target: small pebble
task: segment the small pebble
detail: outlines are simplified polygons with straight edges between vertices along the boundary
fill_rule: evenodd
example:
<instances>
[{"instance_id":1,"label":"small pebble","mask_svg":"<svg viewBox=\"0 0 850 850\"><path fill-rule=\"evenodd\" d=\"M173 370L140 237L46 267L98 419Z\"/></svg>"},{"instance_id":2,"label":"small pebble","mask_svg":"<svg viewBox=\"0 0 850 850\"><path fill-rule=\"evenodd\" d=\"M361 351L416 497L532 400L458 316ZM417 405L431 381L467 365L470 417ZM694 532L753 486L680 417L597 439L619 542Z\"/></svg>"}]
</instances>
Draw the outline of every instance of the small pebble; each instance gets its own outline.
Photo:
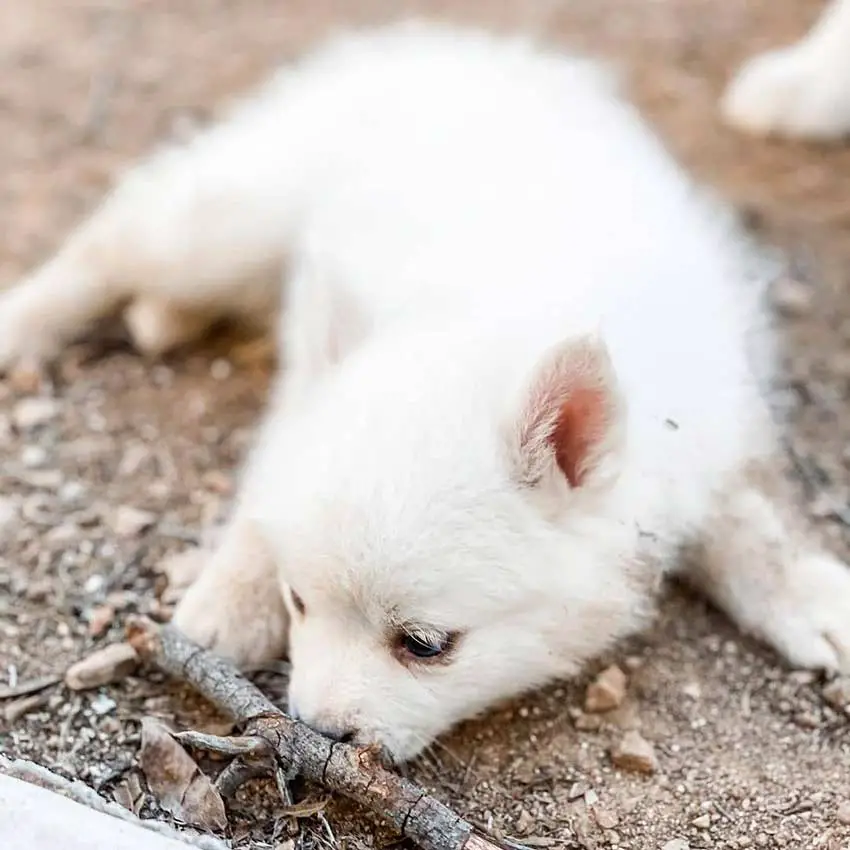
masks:
<instances>
[{"instance_id":1,"label":"small pebble","mask_svg":"<svg viewBox=\"0 0 850 850\"><path fill-rule=\"evenodd\" d=\"M118 475L124 477L129 477L138 473L146 463L148 459L152 457L152 453L144 443L133 443L125 451L118 465Z\"/></svg>"},{"instance_id":2,"label":"small pebble","mask_svg":"<svg viewBox=\"0 0 850 850\"><path fill-rule=\"evenodd\" d=\"M568 802L584 796L590 790L588 784L581 782L574 782L569 789L567 796Z\"/></svg>"},{"instance_id":3,"label":"small pebble","mask_svg":"<svg viewBox=\"0 0 850 850\"><path fill-rule=\"evenodd\" d=\"M50 597L54 584L53 580L47 578L30 581L27 585L24 594L29 601L42 602Z\"/></svg>"},{"instance_id":4,"label":"small pebble","mask_svg":"<svg viewBox=\"0 0 850 850\"><path fill-rule=\"evenodd\" d=\"M686 839L680 838L676 838L667 842L662 846L661 850L690 850L689 843Z\"/></svg>"},{"instance_id":5,"label":"small pebble","mask_svg":"<svg viewBox=\"0 0 850 850\"><path fill-rule=\"evenodd\" d=\"M41 370L33 363L20 363L11 370L8 374L8 381L10 385L16 393L30 395L38 393L41 390L44 376Z\"/></svg>"},{"instance_id":6,"label":"small pebble","mask_svg":"<svg viewBox=\"0 0 850 850\"><path fill-rule=\"evenodd\" d=\"M614 828L619 822L619 818L616 812L608 809L594 808L594 816L599 826L603 829L609 830Z\"/></svg>"},{"instance_id":7,"label":"small pebble","mask_svg":"<svg viewBox=\"0 0 850 850\"><path fill-rule=\"evenodd\" d=\"M682 688L682 693L691 700L698 700L701 696L701 688L698 682L688 682Z\"/></svg>"},{"instance_id":8,"label":"small pebble","mask_svg":"<svg viewBox=\"0 0 850 850\"><path fill-rule=\"evenodd\" d=\"M90 706L92 710L98 717L109 713L116 708L116 702L105 694L99 694L91 701Z\"/></svg>"},{"instance_id":9,"label":"small pebble","mask_svg":"<svg viewBox=\"0 0 850 850\"><path fill-rule=\"evenodd\" d=\"M33 397L20 400L14 407L12 415L13 421L16 427L23 431L30 430L47 423L58 415L59 405L55 400L44 397Z\"/></svg>"},{"instance_id":10,"label":"small pebble","mask_svg":"<svg viewBox=\"0 0 850 850\"><path fill-rule=\"evenodd\" d=\"M850 704L850 677L839 677L826 685L822 692L824 700L829 704L835 708L840 709L849 704Z\"/></svg>"},{"instance_id":11,"label":"small pebble","mask_svg":"<svg viewBox=\"0 0 850 850\"><path fill-rule=\"evenodd\" d=\"M529 832L534 823L534 820L531 814L526 809L522 809L516 823L516 829L521 836Z\"/></svg>"},{"instance_id":12,"label":"small pebble","mask_svg":"<svg viewBox=\"0 0 850 850\"><path fill-rule=\"evenodd\" d=\"M691 822L693 826L699 829L708 829L711 824L711 818L709 814L704 814L692 820Z\"/></svg>"},{"instance_id":13,"label":"small pebble","mask_svg":"<svg viewBox=\"0 0 850 850\"><path fill-rule=\"evenodd\" d=\"M101 605L92 609L88 617L88 628L89 634L93 637L99 637L106 632L114 620L115 616L115 610L109 605Z\"/></svg>"},{"instance_id":14,"label":"small pebble","mask_svg":"<svg viewBox=\"0 0 850 850\"><path fill-rule=\"evenodd\" d=\"M47 451L43 447L35 445L26 445L21 452L21 460L24 466L33 469L43 466L47 461L49 456Z\"/></svg>"},{"instance_id":15,"label":"small pebble","mask_svg":"<svg viewBox=\"0 0 850 850\"><path fill-rule=\"evenodd\" d=\"M66 672L65 683L71 690L82 690L94 688L120 680L131 674L137 668L138 658L132 647L126 643L116 643L104 647L72 665Z\"/></svg>"},{"instance_id":16,"label":"small pebble","mask_svg":"<svg viewBox=\"0 0 850 850\"><path fill-rule=\"evenodd\" d=\"M846 802L839 805L836 814L836 818L838 822L844 825L850 825L850 802Z\"/></svg>"},{"instance_id":17,"label":"small pebble","mask_svg":"<svg viewBox=\"0 0 850 850\"><path fill-rule=\"evenodd\" d=\"M100 592L104 588L106 581L103 575L99 574L93 574L87 578L84 584L84 589L87 594L94 595Z\"/></svg>"},{"instance_id":18,"label":"small pebble","mask_svg":"<svg viewBox=\"0 0 850 850\"><path fill-rule=\"evenodd\" d=\"M137 537L154 524L156 520L156 515L150 512L141 510L132 506L124 505L117 508L111 517L110 524L113 531L117 536L125 538Z\"/></svg>"},{"instance_id":19,"label":"small pebble","mask_svg":"<svg viewBox=\"0 0 850 850\"><path fill-rule=\"evenodd\" d=\"M4 497L0 496L0 532L6 525L11 525L17 515L17 501L9 497Z\"/></svg>"},{"instance_id":20,"label":"small pebble","mask_svg":"<svg viewBox=\"0 0 850 850\"><path fill-rule=\"evenodd\" d=\"M625 697L627 682L626 676L617 665L612 665L600 673L592 683L588 686L586 694L584 708L586 712L595 713L609 711L621 705Z\"/></svg>"},{"instance_id":21,"label":"small pebble","mask_svg":"<svg viewBox=\"0 0 850 850\"><path fill-rule=\"evenodd\" d=\"M649 774L654 773L657 768L657 761L653 746L647 741L643 737L639 732L633 730L626 733L618 745L612 750L611 757L615 766L624 770Z\"/></svg>"}]
</instances>

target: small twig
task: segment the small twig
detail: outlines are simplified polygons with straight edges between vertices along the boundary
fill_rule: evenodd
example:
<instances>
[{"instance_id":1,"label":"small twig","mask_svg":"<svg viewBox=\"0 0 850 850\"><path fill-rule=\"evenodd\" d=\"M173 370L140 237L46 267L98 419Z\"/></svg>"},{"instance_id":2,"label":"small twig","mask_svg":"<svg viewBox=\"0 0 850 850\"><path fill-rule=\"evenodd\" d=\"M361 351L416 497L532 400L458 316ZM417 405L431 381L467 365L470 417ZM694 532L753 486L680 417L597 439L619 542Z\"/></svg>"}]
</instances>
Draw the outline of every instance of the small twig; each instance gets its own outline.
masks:
<instances>
[{"instance_id":1,"label":"small twig","mask_svg":"<svg viewBox=\"0 0 850 850\"><path fill-rule=\"evenodd\" d=\"M493 850L504 846L486 839L467 821L410 781L387 769L374 748L360 748L331 741L304 724L288 717L227 662L213 653L199 648L172 626L159 626L147 619L135 618L128 625L128 639L141 658L169 674L190 684L219 709L244 725L245 732L235 740L196 735L182 740L203 741L204 748L228 755L265 752L273 755L286 775L296 774L359 802L394 825L404 837L411 839L425 850Z\"/></svg>"},{"instance_id":2,"label":"small twig","mask_svg":"<svg viewBox=\"0 0 850 850\"><path fill-rule=\"evenodd\" d=\"M223 769L214 783L216 788L224 799L231 798L242 785L253 779L268 776L270 769L267 764L257 764L244 761L240 758L236 758Z\"/></svg>"},{"instance_id":3,"label":"small twig","mask_svg":"<svg viewBox=\"0 0 850 850\"><path fill-rule=\"evenodd\" d=\"M270 755L270 746L263 740L254 736L238 736L224 737L193 731L185 732L177 733L173 736L182 744L192 748L206 750L230 757L237 757L249 755Z\"/></svg>"},{"instance_id":4,"label":"small twig","mask_svg":"<svg viewBox=\"0 0 850 850\"><path fill-rule=\"evenodd\" d=\"M225 850L225 845L215 838L182 831L178 833L166 824L150 819L142 820L121 806L102 797L82 782L67 779L41 766L23 759L9 759L0 754L0 774L31 784L61 795L101 814L109 815L123 821L129 822L175 840L190 844L203 850Z\"/></svg>"},{"instance_id":5,"label":"small twig","mask_svg":"<svg viewBox=\"0 0 850 850\"><path fill-rule=\"evenodd\" d=\"M6 686L0 687L0 700L4 700L27 695L32 694L45 689L61 681L62 676L56 675L48 675L39 678L17 683L13 686Z\"/></svg>"}]
</instances>

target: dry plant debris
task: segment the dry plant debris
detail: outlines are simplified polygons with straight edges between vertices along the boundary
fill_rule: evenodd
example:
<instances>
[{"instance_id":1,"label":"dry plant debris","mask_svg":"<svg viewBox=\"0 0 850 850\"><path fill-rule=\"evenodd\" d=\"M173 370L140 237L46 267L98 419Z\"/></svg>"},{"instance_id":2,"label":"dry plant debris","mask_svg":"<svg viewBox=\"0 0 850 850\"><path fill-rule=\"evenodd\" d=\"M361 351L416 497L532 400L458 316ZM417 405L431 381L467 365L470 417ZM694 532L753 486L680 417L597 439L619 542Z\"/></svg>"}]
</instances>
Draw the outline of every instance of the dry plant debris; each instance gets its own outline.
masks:
<instances>
[{"instance_id":1,"label":"dry plant debris","mask_svg":"<svg viewBox=\"0 0 850 850\"><path fill-rule=\"evenodd\" d=\"M225 831L227 824L224 802L220 793L176 740L165 725L153 718L143 718L142 723L142 738L140 756L141 767L150 789L162 807L177 819L192 826L211 831Z\"/></svg>"},{"instance_id":2,"label":"dry plant debris","mask_svg":"<svg viewBox=\"0 0 850 850\"><path fill-rule=\"evenodd\" d=\"M173 739L189 746L235 759L228 768L228 782L233 785L257 775L258 762L267 762L285 801L289 802L288 782L298 775L357 801L393 824L404 838L409 838L425 850L490 850L504 846L489 840L457 814L410 781L386 768L382 753L374 748L345 745L325 738L302 723L289 718L226 661L192 643L172 626L158 626L148 619L133 618L128 625L128 641L141 659L188 683L245 728L240 736L223 737L197 732L178 733ZM183 752L185 759L163 740L170 735L160 727L148 724L148 748L152 754L146 763L157 773L153 763L164 757L175 764L179 778L156 775L157 787L172 806L199 793L188 791L191 785L198 782L197 766ZM196 802L188 813L197 817L202 806ZM208 797L203 804L207 813L215 807ZM203 785L204 793L209 793L212 786Z\"/></svg>"}]
</instances>

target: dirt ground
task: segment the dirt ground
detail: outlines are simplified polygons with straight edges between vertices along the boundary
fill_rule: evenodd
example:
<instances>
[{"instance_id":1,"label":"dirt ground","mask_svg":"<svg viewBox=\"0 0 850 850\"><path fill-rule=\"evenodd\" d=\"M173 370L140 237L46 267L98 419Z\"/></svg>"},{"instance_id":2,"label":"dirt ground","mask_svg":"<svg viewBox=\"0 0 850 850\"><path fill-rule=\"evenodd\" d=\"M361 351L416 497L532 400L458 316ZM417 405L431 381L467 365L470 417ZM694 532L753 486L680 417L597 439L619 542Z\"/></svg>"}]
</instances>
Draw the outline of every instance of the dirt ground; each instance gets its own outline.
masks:
<instances>
[{"instance_id":1,"label":"dirt ground","mask_svg":"<svg viewBox=\"0 0 850 850\"><path fill-rule=\"evenodd\" d=\"M0 287L46 256L123 167L160 140L181 135L271 68L342 23L383 21L414 10L509 31L531 29L553 43L589 50L616 61L641 106L686 165L742 208L763 234L787 251L802 285L783 296L789 350L787 379L777 391L794 424L792 443L810 509L832 544L847 554L850 451L850 147L826 149L739 138L719 125L714 104L728 75L749 53L799 36L822 8L821 0L468 0L412 3L343 0L124 0L3 0L0 20ZM773 655L742 636L703 602L672 589L653 631L611 655L630 673L629 701L594 730L575 728L585 683L567 683L522 699L454 732L413 765L413 777L482 827L537 847L708 848L850 848L850 830L838 811L850 803L850 717L824 699L820 677L788 670ZM115 342L74 347L38 392L56 405L27 404L33 388L0 381L0 688L63 672L71 661L118 637L129 612L160 614L158 561L194 543L227 506L233 478L266 391L268 371L219 347L158 364L146 364ZM114 796L138 773L139 719L154 714L174 724L221 728L221 722L187 691L146 675L92 692L72 693L58 683L32 696L0 700L0 752L27 757ZM281 816L268 786L255 782L230 809L233 847L384 846L394 840L353 807L334 801L319 815L296 822ZM610 764L609 748L634 726L655 746L660 767L649 778L619 771ZM128 529L126 506L152 512L152 528ZM284 689L279 670L260 677L273 693ZM149 795L143 794L142 815L165 818Z\"/></svg>"}]
</instances>

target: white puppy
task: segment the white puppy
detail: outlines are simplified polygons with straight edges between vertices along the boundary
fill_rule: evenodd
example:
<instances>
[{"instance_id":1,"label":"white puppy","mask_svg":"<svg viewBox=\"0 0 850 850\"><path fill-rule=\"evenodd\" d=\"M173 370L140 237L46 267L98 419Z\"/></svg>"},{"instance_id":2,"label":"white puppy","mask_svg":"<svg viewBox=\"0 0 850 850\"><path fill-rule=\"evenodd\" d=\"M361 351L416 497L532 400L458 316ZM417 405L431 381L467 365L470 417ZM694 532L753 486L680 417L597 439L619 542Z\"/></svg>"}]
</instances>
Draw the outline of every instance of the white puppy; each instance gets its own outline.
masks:
<instances>
[{"instance_id":1,"label":"white puppy","mask_svg":"<svg viewBox=\"0 0 850 850\"><path fill-rule=\"evenodd\" d=\"M283 369L220 549L175 614L187 634L242 663L289 651L293 664L290 707L307 722L332 735L382 743L399 759L409 758L448 727L503 698L577 671L581 664L642 624L662 575L680 569L735 618L798 665L850 670L850 570L817 547L783 492L776 438L750 359L771 367L753 260L733 226L700 195L602 73L592 64L484 35L409 23L337 40L301 65L282 72L222 124L136 168L51 261L0 299L0 362L50 354L94 316L121 304L138 348L154 353L184 341L222 314L267 318L284 292L280 334Z\"/></svg>"},{"instance_id":2,"label":"white puppy","mask_svg":"<svg viewBox=\"0 0 850 850\"><path fill-rule=\"evenodd\" d=\"M831 0L819 19L806 36L793 45L756 56L742 67L727 89L721 101L721 111L726 121L737 129L759 135L775 135L817 141L834 141L850 134L850 0Z\"/></svg>"}]
</instances>

